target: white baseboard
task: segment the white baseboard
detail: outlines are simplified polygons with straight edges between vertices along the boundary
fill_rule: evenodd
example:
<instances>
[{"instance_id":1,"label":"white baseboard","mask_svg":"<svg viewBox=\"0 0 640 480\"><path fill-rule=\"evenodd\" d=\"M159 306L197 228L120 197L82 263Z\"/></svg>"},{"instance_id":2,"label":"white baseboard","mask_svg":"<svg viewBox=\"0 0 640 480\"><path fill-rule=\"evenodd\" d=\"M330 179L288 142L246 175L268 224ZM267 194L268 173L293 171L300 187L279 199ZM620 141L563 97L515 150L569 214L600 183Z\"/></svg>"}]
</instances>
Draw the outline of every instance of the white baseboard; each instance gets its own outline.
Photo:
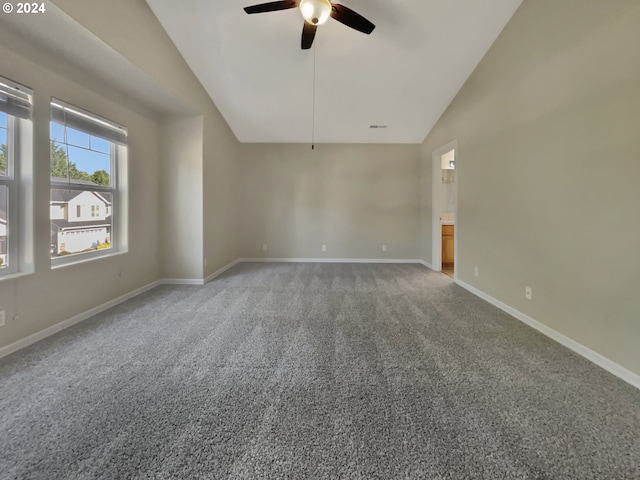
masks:
<instances>
[{"instance_id":1,"label":"white baseboard","mask_svg":"<svg viewBox=\"0 0 640 480\"><path fill-rule=\"evenodd\" d=\"M242 258L237 261L240 262L284 263L377 263L392 264L396 263L407 264L412 264L419 263L424 264L423 261L416 259L382 259L360 258Z\"/></svg>"},{"instance_id":2,"label":"white baseboard","mask_svg":"<svg viewBox=\"0 0 640 480\"><path fill-rule=\"evenodd\" d=\"M418 260L417 263L419 263L428 268L431 270L434 270L433 266L425 261L423 260Z\"/></svg>"},{"instance_id":3,"label":"white baseboard","mask_svg":"<svg viewBox=\"0 0 640 480\"><path fill-rule=\"evenodd\" d=\"M190 285L201 286L206 282L202 279L194 279L172 278L165 278L158 280L159 284L165 285Z\"/></svg>"},{"instance_id":4,"label":"white baseboard","mask_svg":"<svg viewBox=\"0 0 640 480\"><path fill-rule=\"evenodd\" d=\"M204 283L206 283L212 280L237 264L241 262L241 259L236 259L236 260L221 268L216 271L208 276L204 279Z\"/></svg>"},{"instance_id":5,"label":"white baseboard","mask_svg":"<svg viewBox=\"0 0 640 480\"><path fill-rule=\"evenodd\" d=\"M162 281L156 281L107 302L42 330L19 340L6 346L0 348L0 358L6 356L30 345L46 338L67 328L132 298L160 285Z\"/></svg>"},{"instance_id":6,"label":"white baseboard","mask_svg":"<svg viewBox=\"0 0 640 480\"><path fill-rule=\"evenodd\" d=\"M521 312L492 297L478 289L456 278L455 283L526 324L566 347L582 356L593 363L604 369L635 387L640 389L640 375L636 374L596 352Z\"/></svg>"},{"instance_id":7,"label":"white baseboard","mask_svg":"<svg viewBox=\"0 0 640 480\"><path fill-rule=\"evenodd\" d=\"M159 280L160 284L179 285L192 285L201 286L212 280L234 266L242 261L242 259L236 259L236 260L226 265L209 275L203 279L193 279L171 278L166 278Z\"/></svg>"}]
</instances>

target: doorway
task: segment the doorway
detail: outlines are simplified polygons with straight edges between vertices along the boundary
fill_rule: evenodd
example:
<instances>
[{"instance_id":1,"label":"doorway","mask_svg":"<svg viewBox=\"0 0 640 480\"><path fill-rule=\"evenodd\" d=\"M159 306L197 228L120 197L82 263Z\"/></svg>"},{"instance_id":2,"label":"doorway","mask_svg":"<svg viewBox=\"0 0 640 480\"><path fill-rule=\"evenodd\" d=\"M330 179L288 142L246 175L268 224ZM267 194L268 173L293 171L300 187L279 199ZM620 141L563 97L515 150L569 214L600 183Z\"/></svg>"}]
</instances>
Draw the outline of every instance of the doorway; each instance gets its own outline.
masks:
<instances>
[{"instance_id":1,"label":"doorway","mask_svg":"<svg viewBox=\"0 0 640 480\"><path fill-rule=\"evenodd\" d=\"M432 152L432 266L435 271L440 271L456 279L457 237L456 227L457 215L457 183L456 158L457 142L453 141Z\"/></svg>"}]
</instances>

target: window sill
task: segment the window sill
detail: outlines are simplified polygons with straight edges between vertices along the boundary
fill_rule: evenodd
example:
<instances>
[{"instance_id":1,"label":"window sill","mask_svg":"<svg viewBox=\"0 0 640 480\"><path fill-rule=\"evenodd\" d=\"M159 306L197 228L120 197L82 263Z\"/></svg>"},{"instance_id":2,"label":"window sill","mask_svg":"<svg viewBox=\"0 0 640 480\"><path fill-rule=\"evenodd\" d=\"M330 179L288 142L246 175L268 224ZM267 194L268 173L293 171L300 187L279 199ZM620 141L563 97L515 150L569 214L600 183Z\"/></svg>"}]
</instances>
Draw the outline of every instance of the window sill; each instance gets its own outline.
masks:
<instances>
[{"instance_id":1,"label":"window sill","mask_svg":"<svg viewBox=\"0 0 640 480\"><path fill-rule=\"evenodd\" d=\"M23 271L19 272L16 272L4 274L0 274L0 282L16 279L28 276L33 274L35 272L31 271Z\"/></svg>"},{"instance_id":2,"label":"window sill","mask_svg":"<svg viewBox=\"0 0 640 480\"><path fill-rule=\"evenodd\" d=\"M97 260L119 256L128 253L127 249L110 252L102 252L88 253L57 258L51 258L51 269L54 270L59 268L92 262Z\"/></svg>"}]
</instances>

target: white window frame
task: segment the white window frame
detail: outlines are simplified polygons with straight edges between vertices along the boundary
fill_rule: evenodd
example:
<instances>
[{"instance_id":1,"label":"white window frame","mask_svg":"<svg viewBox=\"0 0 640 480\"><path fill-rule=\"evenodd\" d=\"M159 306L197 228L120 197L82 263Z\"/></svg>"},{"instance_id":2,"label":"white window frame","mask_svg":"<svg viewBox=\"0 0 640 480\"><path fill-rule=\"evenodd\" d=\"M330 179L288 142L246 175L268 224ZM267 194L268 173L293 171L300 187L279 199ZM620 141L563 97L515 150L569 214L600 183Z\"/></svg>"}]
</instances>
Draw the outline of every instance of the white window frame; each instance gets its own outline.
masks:
<instances>
[{"instance_id":1,"label":"white window frame","mask_svg":"<svg viewBox=\"0 0 640 480\"><path fill-rule=\"evenodd\" d=\"M7 233L6 237L7 261L5 266L0 269L0 275L14 274L18 271L19 233L19 222L17 205L18 201L18 191L19 165L18 137L19 121L11 115L7 114L7 135L6 176L0 176L0 186L5 186L7 193L7 212L6 225Z\"/></svg>"},{"instance_id":2,"label":"white window frame","mask_svg":"<svg viewBox=\"0 0 640 480\"><path fill-rule=\"evenodd\" d=\"M33 90L0 76L0 101L5 102L2 109L7 115L7 136L6 175L0 176L0 185L5 186L7 191L7 237L6 241L7 253L6 267L0 268L0 281L9 278L33 272L33 217L32 210L33 204L31 183L32 165L31 157L32 151L32 140L31 115Z\"/></svg>"},{"instance_id":3,"label":"white window frame","mask_svg":"<svg viewBox=\"0 0 640 480\"><path fill-rule=\"evenodd\" d=\"M64 189L77 191L111 193L111 230L108 236L111 247L107 249L102 249L89 252L82 252L60 257L51 257L52 268L56 268L85 262L100 258L126 253L128 244L126 223L127 219L127 145L116 143L100 134L100 132L109 132L104 129L113 129L122 138L126 141L127 129L102 117L57 99L51 98L52 114L51 122L62 124L54 119L54 109L63 109L75 115L75 121L87 121L87 124L67 124L66 126L109 141L111 146L110 151L110 178L111 186L75 184L70 180L64 182L51 180L50 189ZM95 131L93 131L90 122L95 122Z\"/></svg>"}]
</instances>

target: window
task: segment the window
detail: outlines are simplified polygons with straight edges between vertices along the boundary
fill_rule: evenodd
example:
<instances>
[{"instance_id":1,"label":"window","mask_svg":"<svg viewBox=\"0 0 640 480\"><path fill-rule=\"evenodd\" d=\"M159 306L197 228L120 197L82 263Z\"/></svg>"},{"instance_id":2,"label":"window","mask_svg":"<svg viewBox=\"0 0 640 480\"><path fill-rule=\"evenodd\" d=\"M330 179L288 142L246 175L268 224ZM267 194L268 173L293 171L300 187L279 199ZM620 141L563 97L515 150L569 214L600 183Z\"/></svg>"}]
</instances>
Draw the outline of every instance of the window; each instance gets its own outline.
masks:
<instances>
[{"instance_id":1,"label":"window","mask_svg":"<svg viewBox=\"0 0 640 480\"><path fill-rule=\"evenodd\" d=\"M28 242L25 238L25 206L19 207L20 200L24 200L23 175L29 168L25 160L27 152L23 156L21 146L21 129L27 130L32 108L32 92L28 89L7 79L0 77L0 276L19 271L24 260Z\"/></svg>"},{"instance_id":2,"label":"window","mask_svg":"<svg viewBox=\"0 0 640 480\"><path fill-rule=\"evenodd\" d=\"M54 266L125 250L126 241L124 237L125 193L124 188L127 132L125 128L95 115L52 98L52 117L50 127L51 191L51 255ZM68 214L75 211L75 218Z\"/></svg>"}]
</instances>

